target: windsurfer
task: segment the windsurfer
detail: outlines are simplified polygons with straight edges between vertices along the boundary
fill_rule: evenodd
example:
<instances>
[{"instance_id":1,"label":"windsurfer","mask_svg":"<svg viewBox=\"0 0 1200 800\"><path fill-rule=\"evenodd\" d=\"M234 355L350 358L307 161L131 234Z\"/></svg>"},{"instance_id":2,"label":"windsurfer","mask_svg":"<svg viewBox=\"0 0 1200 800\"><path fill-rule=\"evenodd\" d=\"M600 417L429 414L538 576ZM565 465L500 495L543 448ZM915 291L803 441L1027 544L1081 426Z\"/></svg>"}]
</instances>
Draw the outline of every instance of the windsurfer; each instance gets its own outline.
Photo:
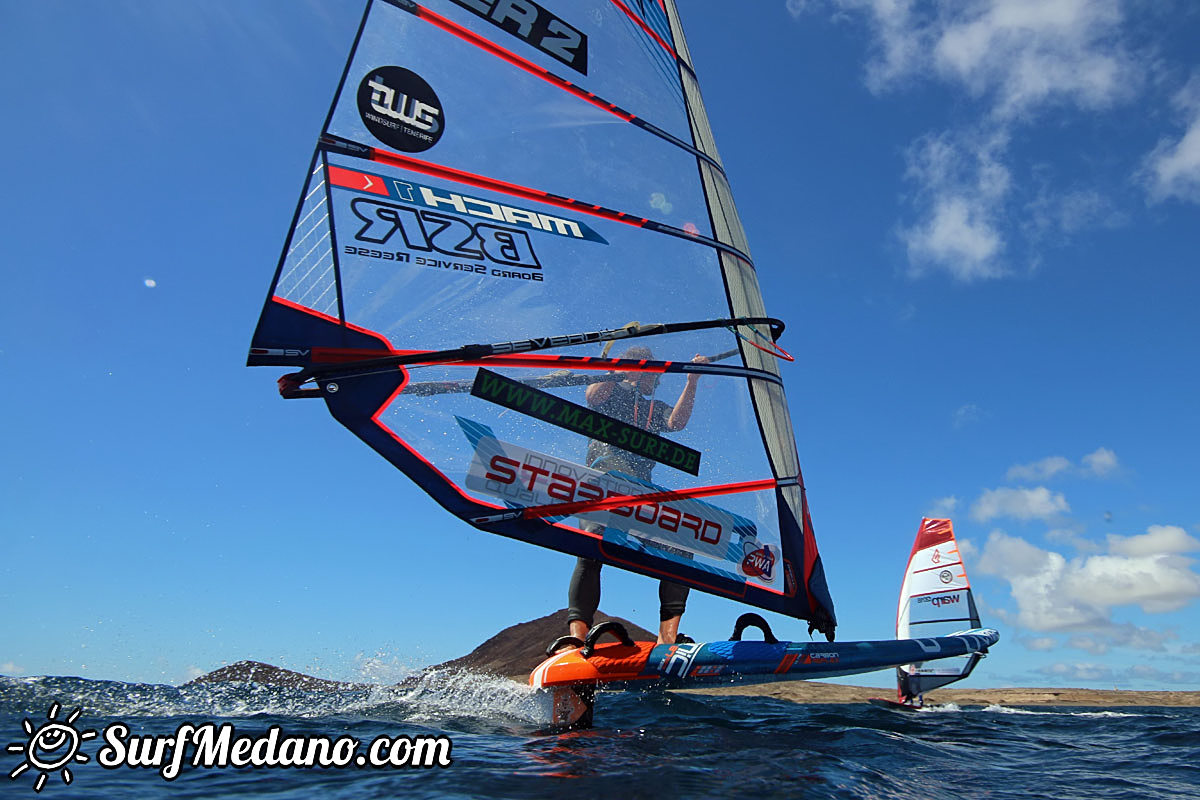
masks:
<instances>
[{"instance_id":1,"label":"windsurfer","mask_svg":"<svg viewBox=\"0 0 1200 800\"><path fill-rule=\"evenodd\" d=\"M613 374L613 380L591 383L586 392L586 402L591 408L654 433L681 431L691 419L699 374L688 374L686 384L674 406L653 399L661 373L633 370ZM570 635L582 641L590 628L600 600L600 561L579 557L570 581L568 593L568 627ZM605 442L590 439L587 451L587 462L591 468L618 471L648 482L655 462ZM663 579L659 586L660 616L658 643L677 643L680 620L685 610L689 588ZM620 358L648 361L654 359L651 350L643 346L632 346ZM605 528L595 523L582 523L587 530L601 534ZM691 360L695 363L709 363L709 357L698 354Z\"/></svg>"}]
</instances>

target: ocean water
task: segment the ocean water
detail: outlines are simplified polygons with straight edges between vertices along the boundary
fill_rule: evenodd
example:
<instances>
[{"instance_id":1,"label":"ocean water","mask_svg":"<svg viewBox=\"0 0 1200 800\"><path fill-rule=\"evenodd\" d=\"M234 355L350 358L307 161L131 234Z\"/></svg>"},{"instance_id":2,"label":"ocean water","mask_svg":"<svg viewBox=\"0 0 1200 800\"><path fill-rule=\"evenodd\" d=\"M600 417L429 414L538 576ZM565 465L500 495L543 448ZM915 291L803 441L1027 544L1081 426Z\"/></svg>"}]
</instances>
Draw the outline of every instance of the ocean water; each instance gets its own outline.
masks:
<instances>
[{"instance_id":1,"label":"ocean water","mask_svg":"<svg viewBox=\"0 0 1200 800\"><path fill-rule=\"evenodd\" d=\"M1200 798L1200 708L1027 708L942 706L904 714L863 705L799 705L769 698L700 696L677 693L600 693L594 729L557 734L544 730L549 711L541 697L509 681L466 673L433 673L416 686L318 692L239 684L182 688L65 678L0 678L0 798L262 797L267 798L620 798L886 798L899 800L1071 798ZM192 766L195 745L184 747L182 765L169 781L171 748L163 742L186 726L228 729L227 761L237 738L245 739L245 754L303 761L306 743L315 736L345 743L331 755L345 757L354 742L360 755L380 736L401 764L384 766Z\"/></svg>"}]
</instances>

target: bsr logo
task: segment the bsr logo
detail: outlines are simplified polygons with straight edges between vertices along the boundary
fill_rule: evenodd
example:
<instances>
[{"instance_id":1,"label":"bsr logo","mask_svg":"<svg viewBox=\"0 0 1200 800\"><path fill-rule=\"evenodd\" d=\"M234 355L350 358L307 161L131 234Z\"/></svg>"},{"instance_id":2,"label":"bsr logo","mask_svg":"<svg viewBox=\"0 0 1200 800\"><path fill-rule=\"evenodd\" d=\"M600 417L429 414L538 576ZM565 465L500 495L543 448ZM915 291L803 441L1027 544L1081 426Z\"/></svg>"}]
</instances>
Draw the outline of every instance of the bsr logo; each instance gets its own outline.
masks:
<instances>
[{"instance_id":1,"label":"bsr logo","mask_svg":"<svg viewBox=\"0 0 1200 800\"><path fill-rule=\"evenodd\" d=\"M447 255L473 259L485 259L501 265L531 269L542 269L526 231L482 222L472 224L460 218L428 209L420 209L358 197L351 202L351 211L366 224L355 235L355 239L382 245L398 235L409 249L427 252L435 251Z\"/></svg>"}]
</instances>

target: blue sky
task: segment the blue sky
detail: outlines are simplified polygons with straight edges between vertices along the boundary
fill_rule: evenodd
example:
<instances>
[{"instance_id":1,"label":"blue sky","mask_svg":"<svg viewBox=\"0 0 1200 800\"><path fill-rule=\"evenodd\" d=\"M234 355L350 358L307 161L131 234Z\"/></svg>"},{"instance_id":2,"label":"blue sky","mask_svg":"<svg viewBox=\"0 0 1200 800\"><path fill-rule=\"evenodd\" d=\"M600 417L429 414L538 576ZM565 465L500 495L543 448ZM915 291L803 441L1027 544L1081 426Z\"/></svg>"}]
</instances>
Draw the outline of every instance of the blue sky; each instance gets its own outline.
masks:
<instances>
[{"instance_id":1,"label":"blue sky","mask_svg":"<svg viewBox=\"0 0 1200 800\"><path fill-rule=\"evenodd\" d=\"M1200 12L1192 3L1108 1L889 3L878 0L730 3L685 0L684 22L719 148L748 234L769 310L790 325L783 343L798 359L784 370L815 525L843 639L890 638L903 563L923 514L953 517L983 613L1004 637L970 685L1200 689L1198 454L1200 155ZM271 369L245 369L245 352L361 8L356 2L7 2L0 3L0 92L9 110L0 137L10 158L0 195L7 309L0 319L0 362L6 370L0 467L0 674L55 674L172 683L247 657L336 678L394 679L406 670L461 655L500 628L562 608L572 558L477 532L447 515L313 404L280 401ZM654 624L654 582L606 569L603 610ZM694 593L682 628L699 640L725 638L740 606ZM804 638L800 623L773 618L782 637ZM889 685L881 672L852 682Z\"/></svg>"}]
</instances>

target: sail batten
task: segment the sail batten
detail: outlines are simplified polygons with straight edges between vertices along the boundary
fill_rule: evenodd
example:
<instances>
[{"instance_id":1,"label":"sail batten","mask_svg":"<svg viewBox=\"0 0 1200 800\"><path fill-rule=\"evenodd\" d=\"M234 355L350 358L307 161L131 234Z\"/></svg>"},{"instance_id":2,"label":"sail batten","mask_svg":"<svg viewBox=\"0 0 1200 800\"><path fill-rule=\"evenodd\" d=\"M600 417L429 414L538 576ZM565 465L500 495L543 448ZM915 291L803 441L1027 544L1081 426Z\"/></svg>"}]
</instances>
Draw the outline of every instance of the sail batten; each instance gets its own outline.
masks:
<instances>
[{"instance_id":1,"label":"sail batten","mask_svg":"<svg viewBox=\"0 0 1200 800\"><path fill-rule=\"evenodd\" d=\"M456 517L483 530L679 583L805 620L831 637L836 620L816 545L779 364L782 323L769 316L713 137L673 2L539 0L519 16L513 4L450 0L369 0L316 149L250 349L248 364L299 368L279 381L285 397L322 397L334 417ZM490 397L472 390L483 368L494 372Z\"/></svg>"}]
</instances>

